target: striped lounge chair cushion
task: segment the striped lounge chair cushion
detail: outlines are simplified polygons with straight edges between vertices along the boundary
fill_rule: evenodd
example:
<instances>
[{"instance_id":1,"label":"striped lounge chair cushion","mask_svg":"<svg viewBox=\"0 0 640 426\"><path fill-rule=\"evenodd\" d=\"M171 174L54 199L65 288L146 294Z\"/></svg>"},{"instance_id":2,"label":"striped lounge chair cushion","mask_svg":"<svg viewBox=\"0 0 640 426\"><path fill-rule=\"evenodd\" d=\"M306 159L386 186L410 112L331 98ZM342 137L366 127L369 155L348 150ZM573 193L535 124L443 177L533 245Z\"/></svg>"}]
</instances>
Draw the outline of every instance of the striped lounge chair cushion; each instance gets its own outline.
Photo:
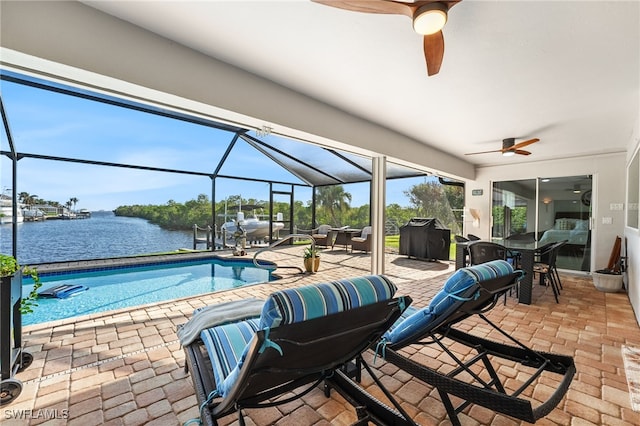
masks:
<instances>
[{"instance_id":1,"label":"striped lounge chair cushion","mask_svg":"<svg viewBox=\"0 0 640 426\"><path fill-rule=\"evenodd\" d=\"M443 287L431 301L427 307L420 309L412 307L407 308L399 319L383 336L383 340L389 343L395 343L413 336L420 338L431 322L459 300L458 295L477 283L499 277L506 276L514 273L513 267L505 260L495 260L489 262L460 269L448 278Z\"/></svg>"},{"instance_id":2,"label":"striped lounge chair cushion","mask_svg":"<svg viewBox=\"0 0 640 426\"><path fill-rule=\"evenodd\" d=\"M238 378L246 357L250 342L256 331L320 317L392 298L396 290L396 286L384 276L377 275L341 280L327 283L315 284L297 288L281 290L270 295L263 307L261 318L221 325L201 331L201 336L212 362L218 395L222 396L226 395Z\"/></svg>"},{"instance_id":3,"label":"striped lounge chair cushion","mask_svg":"<svg viewBox=\"0 0 640 426\"><path fill-rule=\"evenodd\" d=\"M384 276L380 275L367 276L336 281L283 290L272 294L265 303L260 320L260 328L274 327L316 318L392 298L398 288Z\"/></svg>"},{"instance_id":4,"label":"striped lounge chair cushion","mask_svg":"<svg viewBox=\"0 0 640 426\"><path fill-rule=\"evenodd\" d=\"M255 318L238 322L226 324L203 330L200 335L206 347L210 359L212 363L214 375L218 390L223 382L237 366L239 362L244 361L244 352L245 348L259 329L259 319Z\"/></svg>"}]
</instances>

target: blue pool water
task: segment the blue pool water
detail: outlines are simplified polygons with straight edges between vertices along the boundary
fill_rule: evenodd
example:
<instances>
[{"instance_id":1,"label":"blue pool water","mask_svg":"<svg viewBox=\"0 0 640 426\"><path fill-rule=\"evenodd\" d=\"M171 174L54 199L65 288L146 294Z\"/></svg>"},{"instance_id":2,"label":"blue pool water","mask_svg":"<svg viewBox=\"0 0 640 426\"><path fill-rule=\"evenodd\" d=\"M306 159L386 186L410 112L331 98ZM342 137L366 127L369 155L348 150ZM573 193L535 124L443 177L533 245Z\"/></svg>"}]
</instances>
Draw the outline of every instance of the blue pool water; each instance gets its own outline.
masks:
<instances>
[{"instance_id":1,"label":"blue pool water","mask_svg":"<svg viewBox=\"0 0 640 426\"><path fill-rule=\"evenodd\" d=\"M251 261L215 258L206 260L190 261L180 261L141 266L110 269L103 269L98 271L48 274L39 274L43 285L39 291L64 284L85 286L90 289L65 299L38 298L38 305L33 312L22 316L23 326L116 309L198 295L272 280L272 270L256 268ZM34 286L30 279L24 278L23 294L28 294Z\"/></svg>"}]
</instances>

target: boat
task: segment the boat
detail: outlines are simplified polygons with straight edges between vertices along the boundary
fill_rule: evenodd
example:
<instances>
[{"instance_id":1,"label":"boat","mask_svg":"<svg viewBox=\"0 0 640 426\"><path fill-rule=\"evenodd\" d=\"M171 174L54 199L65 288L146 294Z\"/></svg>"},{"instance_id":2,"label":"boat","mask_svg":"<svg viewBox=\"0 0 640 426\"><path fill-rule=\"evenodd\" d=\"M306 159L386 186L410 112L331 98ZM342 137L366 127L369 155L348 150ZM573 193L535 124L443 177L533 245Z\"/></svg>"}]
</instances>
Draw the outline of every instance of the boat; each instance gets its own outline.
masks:
<instances>
[{"instance_id":1,"label":"boat","mask_svg":"<svg viewBox=\"0 0 640 426\"><path fill-rule=\"evenodd\" d=\"M13 223L13 205L11 197L2 194L0 197L0 224L9 224ZM18 205L16 220L17 223L23 223L24 219L22 212L22 208Z\"/></svg>"},{"instance_id":2,"label":"boat","mask_svg":"<svg viewBox=\"0 0 640 426\"><path fill-rule=\"evenodd\" d=\"M225 232L226 232L227 240L234 239L234 234L240 229L242 233L243 230L246 234L247 241L262 241L268 239L269 235L269 220L263 220L254 215L246 219L243 212L237 212L237 219L225 222L220 228ZM272 222L273 233L275 234L279 231L284 228L284 223L280 222Z\"/></svg>"},{"instance_id":3,"label":"boat","mask_svg":"<svg viewBox=\"0 0 640 426\"><path fill-rule=\"evenodd\" d=\"M24 221L28 222L35 221L42 221L46 219L44 212L36 208L32 208L34 209L24 209L23 211Z\"/></svg>"}]
</instances>

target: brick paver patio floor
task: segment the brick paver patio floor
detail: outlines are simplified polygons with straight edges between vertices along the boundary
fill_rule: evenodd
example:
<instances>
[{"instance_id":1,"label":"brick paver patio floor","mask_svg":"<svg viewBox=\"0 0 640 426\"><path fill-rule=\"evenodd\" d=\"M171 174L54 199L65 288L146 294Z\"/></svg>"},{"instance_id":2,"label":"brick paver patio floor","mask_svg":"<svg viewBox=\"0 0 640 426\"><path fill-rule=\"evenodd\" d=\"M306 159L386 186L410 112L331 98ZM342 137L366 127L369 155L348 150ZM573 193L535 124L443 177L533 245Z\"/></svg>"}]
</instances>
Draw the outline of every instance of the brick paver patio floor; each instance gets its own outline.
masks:
<instances>
[{"instance_id":1,"label":"brick paver patio floor","mask_svg":"<svg viewBox=\"0 0 640 426\"><path fill-rule=\"evenodd\" d=\"M45 424L50 425L179 425L199 416L190 375L184 371L184 353L177 340L176 327L189 319L194 308L213 303L250 297L265 297L275 289L366 274L370 267L370 256L363 254L353 254L337 249L324 251L320 271L313 275L297 275L286 269L279 281L162 303L25 327L23 337L26 349L34 355L33 365L17 375L25 387L17 400L1 408L1 425ZM577 373L566 396L556 409L537 423L544 425L640 425L640 413L632 412L620 349L622 344L640 347L640 331L626 293L603 293L595 290L589 277L563 275L564 290L557 305L549 288L535 285L532 305L520 305L512 297L492 310L490 318L534 348L573 355L576 361ZM329 399L318 389L298 400L278 407L247 411L247 425L293 425L350 424L356 420L355 412L335 391ZM437 391L389 364L377 360L375 368L383 377L383 381L418 423L424 425L450 425ZM399 286L399 293L412 295L415 306L425 306L453 271L453 262L425 262L387 254L386 274ZM514 425L522 423L477 406L470 406L460 416L463 425ZM301 265L301 248L288 248L264 254L260 257L285 265ZM432 348L416 348L409 351L417 359L429 359ZM549 382L537 384L534 394L548 392ZM221 420L220 425L237 424L237 416L232 415ZM363 383L367 387L372 380L363 377Z\"/></svg>"}]
</instances>

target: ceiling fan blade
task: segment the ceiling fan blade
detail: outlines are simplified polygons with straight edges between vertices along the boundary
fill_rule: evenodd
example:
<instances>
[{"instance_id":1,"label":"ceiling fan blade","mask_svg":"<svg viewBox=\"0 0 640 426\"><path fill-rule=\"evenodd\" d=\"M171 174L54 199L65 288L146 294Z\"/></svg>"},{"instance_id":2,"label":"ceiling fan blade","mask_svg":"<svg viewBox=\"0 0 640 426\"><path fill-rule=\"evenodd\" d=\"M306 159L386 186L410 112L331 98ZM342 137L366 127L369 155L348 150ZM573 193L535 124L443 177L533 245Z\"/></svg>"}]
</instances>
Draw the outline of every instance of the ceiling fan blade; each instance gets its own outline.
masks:
<instances>
[{"instance_id":1,"label":"ceiling fan blade","mask_svg":"<svg viewBox=\"0 0 640 426\"><path fill-rule=\"evenodd\" d=\"M444 39L442 31L439 31L431 35L424 36L424 51L428 74L430 76L437 74L439 71L443 60L444 50Z\"/></svg>"},{"instance_id":2,"label":"ceiling fan blade","mask_svg":"<svg viewBox=\"0 0 640 426\"><path fill-rule=\"evenodd\" d=\"M470 155L483 154L490 153L501 152L505 152L501 149L497 150L495 150L485 151L479 152L467 153L464 155Z\"/></svg>"},{"instance_id":3,"label":"ceiling fan blade","mask_svg":"<svg viewBox=\"0 0 640 426\"><path fill-rule=\"evenodd\" d=\"M406 3L382 0L311 0L313 2L341 9L359 12L385 14L398 14L412 17L415 6L411 3Z\"/></svg>"},{"instance_id":4,"label":"ceiling fan blade","mask_svg":"<svg viewBox=\"0 0 640 426\"><path fill-rule=\"evenodd\" d=\"M524 155L530 155L531 153L531 152L524 150L523 150L518 149L514 150L515 154Z\"/></svg>"},{"instance_id":5,"label":"ceiling fan blade","mask_svg":"<svg viewBox=\"0 0 640 426\"><path fill-rule=\"evenodd\" d=\"M520 148L522 148L531 144L538 142L539 140L538 138L534 138L532 139L515 144L512 148L511 146L511 150L516 150Z\"/></svg>"}]
</instances>

